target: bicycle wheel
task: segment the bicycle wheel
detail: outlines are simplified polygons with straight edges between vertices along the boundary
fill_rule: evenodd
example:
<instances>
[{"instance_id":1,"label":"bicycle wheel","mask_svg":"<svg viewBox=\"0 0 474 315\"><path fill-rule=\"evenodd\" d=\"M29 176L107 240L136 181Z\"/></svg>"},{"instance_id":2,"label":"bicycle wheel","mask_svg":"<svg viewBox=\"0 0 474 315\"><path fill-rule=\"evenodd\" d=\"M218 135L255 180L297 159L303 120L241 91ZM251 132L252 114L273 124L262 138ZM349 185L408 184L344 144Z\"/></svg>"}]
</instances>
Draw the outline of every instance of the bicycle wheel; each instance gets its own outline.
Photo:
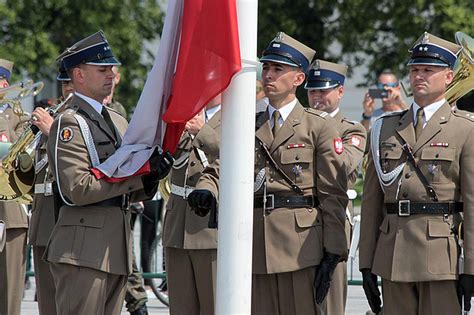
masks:
<instances>
[{"instance_id":1,"label":"bicycle wheel","mask_svg":"<svg viewBox=\"0 0 474 315\"><path fill-rule=\"evenodd\" d=\"M150 278L150 284L151 288L158 300L167 306L169 305L169 300L167 292L166 277L164 251L162 244L161 233L163 220L160 220L158 224L156 237L152 244L151 250L149 258L150 273L163 274L165 278Z\"/></svg>"}]
</instances>

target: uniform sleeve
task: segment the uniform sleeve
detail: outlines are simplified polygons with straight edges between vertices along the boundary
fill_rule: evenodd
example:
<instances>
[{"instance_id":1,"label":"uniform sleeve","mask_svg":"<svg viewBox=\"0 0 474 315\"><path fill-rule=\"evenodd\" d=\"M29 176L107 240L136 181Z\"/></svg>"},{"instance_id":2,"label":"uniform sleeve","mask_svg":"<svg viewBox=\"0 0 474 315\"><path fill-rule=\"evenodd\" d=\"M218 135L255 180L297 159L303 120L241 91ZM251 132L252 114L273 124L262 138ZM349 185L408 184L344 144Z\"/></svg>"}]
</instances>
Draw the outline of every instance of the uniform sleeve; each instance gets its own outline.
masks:
<instances>
[{"instance_id":1,"label":"uniform sleeve","mask_svg":"<svg viewBox=\"0 0 474 315\"><path fill-rule=\"evenodd\" d=\"M200 149L210 158L216 158L219 154L220 139L220 135L216 129L212 128L209 124L205 124L201 129L196 136L193 141L193 146Z\"/></svg>"},{"instance_id":2,"label":"uniform sleeve","mask_svg":"<svg viewBox=\"0 0 474 315\"><path fill-rule=\"evenodd\" d=\"M205 189L211 191L217 200L219 199L218 193L219 191L219 176L220 160L216 159L207 167L206 167L201 175L195 189Z\"/></svg>"},{"instance_id":3,"label":"uniform sleeve","mask_svg":"<svg viewBox=\"0 0 474 315\"><path fill-rule=\"evenodd\" d=\"M353 124L347 123L350 125L344 131L341 136L342 138L344 150L343 155L345 159L345 164L348 175L354 172L360 164L363 158L366 145L367 135L365 128L359 123Z\"/></svg>"},{"instance_id":4,"label":"uniform sleeve","mask_svg":"<svg viewBox=\"0 0 474 315\"><path fill-rule=\"evenodd\" d=\"M335 139L339 137L333 120L325 120L325 124L321 127L319 136L316 142L316 171L315 175L316 181L316 192L320 205L323 221L323 238L325 251L345 257L347 257L347 250L348 246L345 232L346 208L348 201L347 192L347 177L343 158L335 152L334 143Z\"/></svg>"},{"instance_id":5,"label":"uniform sleeve","mask_svg":"<svg viewBox=\"0 0 474 315\"><path fill-rule=\"evenodd\" d=\"M384 198L383 199L384 194L380 186L379 180L374 166L374 162L371 149L369 149L367 167L364 184L361 211L361 222L359 248L359 269L371 269L379 233L379 228L383 218L383 213L382 213Z\"/></svg>"},{"instance_id":6,"label":"uniform sleeve","mask_svg":"<svg viewBox=\"0 0 474 315\"><path fill-rule=\"evenodd\" d=\"M464 221L463 225L464 229L464 257L465 255L464 272L467 274L474 275L474 186L471 181L474 177L474 129L471 128L470 134L467 139L462 151L460 164L461 184L461 189L463 204L463 209Z\"/></svg>"},{"instance_id":7,"label":"uniform sleeve","mask_svg":"<svg viewBox=\"0 0 474 315\"><path fill-rule=\"evenodd\" d=\"M76 120L72 114L66 113L54 121L48 142L48 157L54 177L58 184L63 195L71 202L80 206L98 202L138 190L143 188L141 177L132 177L122 182L115 183L111 183L104 180L99 180L90 172L91 164L88 152L80 130ZM65 132L66 136L60 137L61 132Z\"/></svg>"}]
</instances>

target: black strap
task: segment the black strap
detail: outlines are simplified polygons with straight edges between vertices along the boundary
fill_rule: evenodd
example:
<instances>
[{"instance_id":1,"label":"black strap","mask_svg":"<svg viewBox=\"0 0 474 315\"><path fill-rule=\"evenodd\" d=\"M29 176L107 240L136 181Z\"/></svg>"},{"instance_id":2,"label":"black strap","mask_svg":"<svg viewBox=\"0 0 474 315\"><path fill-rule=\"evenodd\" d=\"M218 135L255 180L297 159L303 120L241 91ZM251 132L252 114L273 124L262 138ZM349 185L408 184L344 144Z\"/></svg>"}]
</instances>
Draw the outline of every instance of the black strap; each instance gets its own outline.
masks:
<instances>
[{"instance_id":1,"label":"black strap","mask_svg":"<svg viewBox=\"0 0 474 315\"><path fill-rule=\"evenodd\" d=\"M118 139L114 123L113 123L109 113L108 114L108 109L107 111L106 106L103 106L101 112L102 115L105 121L110 129L114 135L116 139Z\"/></svg>"},{"instance_id":2,"label":"black strap","mask_svg":"<svg viewBox=\"0 0 474 315\"><path fill-rule=\"evenodd\" d=\"M294 191L299 194L303 194L303 190L298 186L297 186L295 182L291 180L291 178L279 167L278 163L274 160L265 144L261 141L259 141L260 144L266 156L270 161L275 169L278 171L285 181L289 184L293 191Z\"/></svg>"},{"instance_id":3,"label":"black strap","mask_svg":"<svg viewBox=\"0 0 474 315\"><path fill-rule=\"evenodd\" d=\"M434 203L416 202L402 201L398 203L387 203L385 204L388 214L398 214L402 215L419 214L451 214L458 213L463 211L463 202L438 202Z\"/></svg>"},{"instance_id":4,"label":"black strap","mask_svg":"<svg viewBox=\"0 0 474 315\"><path fill-rule=\"evenodd\" d=\"M265 204L265 208L270 210L276 208L297 208L310 207L312 208L318 206L319 202L316 196L302 196L298 195L294 196L283 195L267 194L266 197L262 196L254 196L254 208L264 208L264 200L266 200Z\"/></svg>"},{"instance_id":5,"label":"black strap","mask_svg":"<svg viewBox=\"0 0 474 315\"><path fill-rule=\"evenodd\" d=\"M438 196L436 192L432 186L429 183L427 179L422 172L416 162L412 149L408 143L404 143L403 148L404 152L407 154L408 160L413 166L418 176L424 185L428 195L430 196L433 201L437 202L438 200Z\"/></svg>"}]
</instances>

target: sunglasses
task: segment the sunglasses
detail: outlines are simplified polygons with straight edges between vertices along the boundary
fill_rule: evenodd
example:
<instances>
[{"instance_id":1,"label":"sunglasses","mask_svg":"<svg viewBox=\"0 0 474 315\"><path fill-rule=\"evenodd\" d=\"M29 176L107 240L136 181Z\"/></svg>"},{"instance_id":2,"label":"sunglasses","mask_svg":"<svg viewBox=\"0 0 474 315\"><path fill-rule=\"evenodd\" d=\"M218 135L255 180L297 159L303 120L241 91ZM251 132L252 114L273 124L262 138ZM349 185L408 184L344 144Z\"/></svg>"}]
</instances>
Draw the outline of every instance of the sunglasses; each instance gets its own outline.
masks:
<instances>
[{"instance_id":1,"label":"sunglasses","mask_svg":"<svg viewBox=\"0 0 474 315\"><path fill-rule=\"evenodd\" d=\"M376 85L378 89L385 89L383 88L388 87L393 88L398 87L398 82L395 82L391 83L387 83L385 84L381 83L377 83L377 85Z\"/></svg>"}]
</instances>

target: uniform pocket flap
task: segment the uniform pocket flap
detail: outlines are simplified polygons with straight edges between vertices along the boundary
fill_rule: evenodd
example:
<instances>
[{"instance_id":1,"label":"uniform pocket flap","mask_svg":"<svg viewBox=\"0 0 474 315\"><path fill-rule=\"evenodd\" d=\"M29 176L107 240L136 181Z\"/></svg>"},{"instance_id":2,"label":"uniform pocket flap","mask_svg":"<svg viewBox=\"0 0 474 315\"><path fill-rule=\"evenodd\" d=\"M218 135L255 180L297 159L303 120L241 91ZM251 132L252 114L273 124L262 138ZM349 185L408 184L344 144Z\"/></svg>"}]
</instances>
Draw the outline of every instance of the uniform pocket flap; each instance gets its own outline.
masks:
<instances>
[{"instance_id":1,"label":"uniform pocket flap","mask_svg":"<svg viewBox=\"0 0 474 315\"><path fill-rule=\"evenodd\" d=\"M293 148L295 149L290 149L284 150L281 154L281 163L283 164L304 163L309 163L313 161L313 154L314 150L311 148Z\"/></svg>"},{"instance_id":2,"label":"uniform pocket flap","mask_svg":"<svg viewBox=\"0 0 474 315\"><path fill-rule=\"evenodd\" d=\"M389 232L389 221L388 217L385 217L382 223L379 228L380 231L386 234Z\"/></svg>"},{"instance_id":3,"label":"uniform pocket flap","mask_svg":"<svg viewBox=\"0 0 474 315\"><path fill-rule=\"evenodd\" d=\"M77 212L73 211L68 211L68 209L65 209L64 214L63 212L58 221L58 225L65 226L71 225L74 226L80 226L96 228L103 228L105 221L105 214L100 214L96 213L92 214L88 213L87 215L78 211Z\"/></svg>"},{"instance_id":4,"label":"uniform pocket flap","mask_svg":"<svg viewBox=\"0 0 474 315\"><path fill-rule=\"evenodd\" d=\"M436 160L453 161L455 158L455 149L453 148L446 148L434 147L432 148L427 148L423 149L421 156L422 161L423 160Z\"/></svg>"},{"instance_id":5,"label":"uniform pocket flap","mask_svg":"<svg viewBox=\"0 0 474 315\"><path fill-rule=\"evenodd\" d=\"M395 159L397 160L401 158L403 151L401 148L391 148L393 149L383 151L381 155L381 158L388 159Z\"/></svg>"},{"instance_id":6,"label":"uniform pocket flap","mask_svg":"<svg viewBox=\"0 0 474 315\"><path fill-rule=\"evenodd\" d=\"M295 217L298 227L302 228L306 228L318 225L322 224L317 220L317 218L318 213L314 208L312 211L308 211L308 209L300 209L296 211L295 212Z\"/></svg>"},{"instance_id":7,"label":"uniform pocket flap","mask_svg":"<svg viewBox=\"0 0 474 315\"><path fill-rule=\"evenodd\" d=\"M448 237L452 235L451 230L449 225L445 222L441 221L429 220L428 223L428 235L431 237Z\"/></svg>"}]
</instances>

